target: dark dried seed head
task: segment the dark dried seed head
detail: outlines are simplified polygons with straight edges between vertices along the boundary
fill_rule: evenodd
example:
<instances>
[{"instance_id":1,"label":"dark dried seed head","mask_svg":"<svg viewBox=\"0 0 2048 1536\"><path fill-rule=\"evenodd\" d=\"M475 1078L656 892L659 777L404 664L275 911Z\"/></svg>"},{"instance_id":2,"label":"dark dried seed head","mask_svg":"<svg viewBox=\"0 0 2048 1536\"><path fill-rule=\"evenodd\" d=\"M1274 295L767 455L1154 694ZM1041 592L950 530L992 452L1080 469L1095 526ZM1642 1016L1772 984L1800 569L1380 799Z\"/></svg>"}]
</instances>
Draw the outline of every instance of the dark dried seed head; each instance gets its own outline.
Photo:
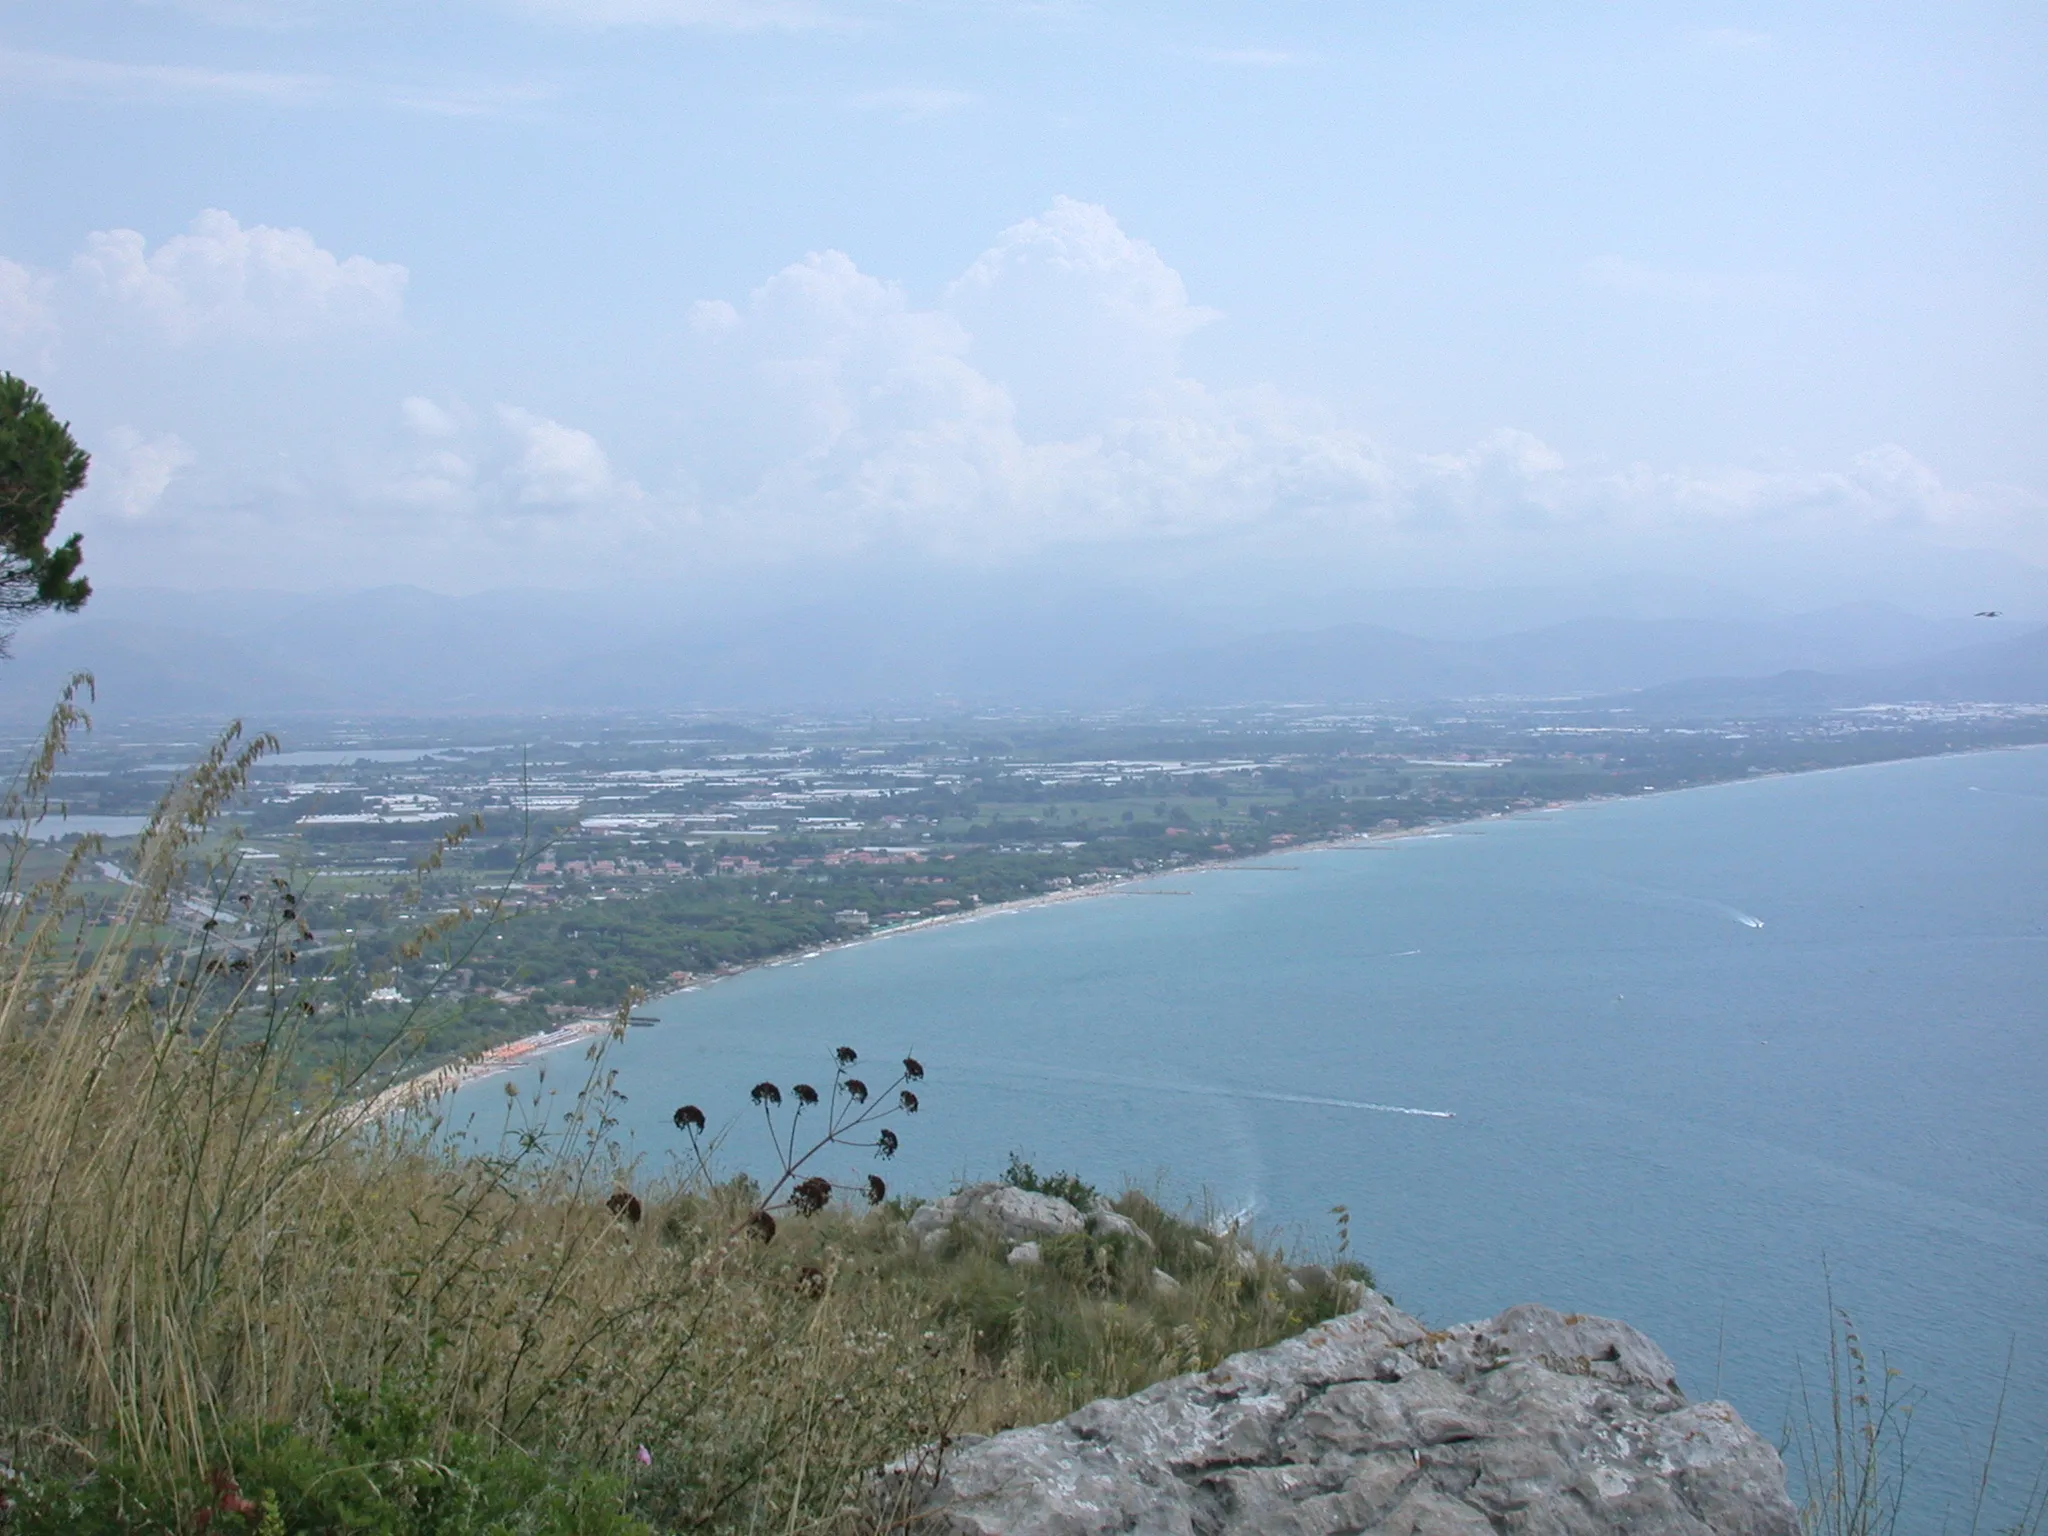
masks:
<instances>
[{"instance_id":1,"label":"dark dried seed head","mask_svg":"<svg viewBox=\"0 0 2048 1536\"><path fill-rule=\"evenodd\" d=\"M858 1103L865 1103L868 1097L868 1090L864 1082L858 1079L848 1078L844 1084L844 1089L850 1099Z\"/></svg>"},{"instance_id":2,"label":"dark dried seed head","mask_svg":"<svg viewBox=\"0 0 2048 1536\"><path fill-rule=\"evenodd\" d=\"M836 1049L835 1055L837 1062L841 1065L849 1065L857 1061L857 1054L852 1047L842 1046Z\"/></svg>"},{"instance_id":3,"label":"dark dried seed head","mask_svg":"<svg viewBox=\"0 0 2048 1536\"><path fill-rule=\"evenodd\" d=\"M775 1084L764 1081L754 1086L751 1092L751 1100L758 1105L770 1105L779 1106L782 1102L781 1093Z\"/></svg>"},{"instance_id":4,"label":"dark dried seed head","mask_svg":"<svg viewBox=\"0 0 2048 1536\"><path fill-rule=\"evenodd\" d=\"M674 1122L678 1129L689 1131L700 1131L706 1128L706 1118L700 1107L687 1103L676 1110L673 1117Z\"/></svg>"},{"instance_id":5,"label":"dark dried seed head","mask_svg":"<svg viewBox=\"0 0 2048 1536\"><path fill-rule=\"evenodd\" d=\"M879 1205L886 1198L887 1192L886 1184L879 1176L871 1174L866 1179L866 1194L871 1205Z\"/></svg>"},{"instance_id":6,"label":"dark dried seed head","mask_svg":"<svg viewBox=\"0 0 2048 1536\"><path fill-rule=\"evenodd\" d=\"M816 1090L810 1085L802 1083L794 1085L792 1091L799 1104L808 1106L818 1104L819 1096Z\"/></svg>"},{"instance_id":7,"label":"dark dried seed head","mask_svg":"<svg viewBox=\"0 0 2048 1536\"><path fill-rule=\"evenodd\" d=\"M607 1202L607 1208L613 1215L622 1217L631 1224L637 1224L641 1221L643 1213L642 1203L637 1197L626 1191L614 1192Z\"/></svg>"},{"instance_id":8,"label":"dark dried seed head","mask_svg":"<svg viewBox=\"0 0 2048 1536\"><path fill-rule=\"evenodd\" d=\"M878 1155L886 1159L894 1156L899 1146L899 1141L895 1131L884 1127L879 1131L876 1144Z\"/></svg>"},{"instance_id":9,"label":"dark dried seed head","mask_svg":"<svg viewBox=\"0 0 2048 1536\"><path fill-rule=\"evenodd\" d=\"M776 1234L777 1225L772 1215L765 1210L758 1210L749 1217L746 1225L749 1234L764 1244L772 1242Z\"/></svg>"},{"instance_id":10,"label":"dark dried seed head","mask_svg":"<svg viewBox=\"0 0 2048 1536\"><path fill-rule=\"evenodd\" d=\"M812 1215L823 1209L831 1198L832 1186L829 1180L818 1176L813 1176L802 1181L792 1190L790 1205L801 1214Z\"/></svg>"},{"instance_id":11,"label":"dark dried seed head","mask_svg":"<svg viewBox=\"0 0 2048 1536\"><path fill-rule=\"evenodd\" d=\"M925 1074L924 1069L919 1061L912 1057L905 1057L902 1064L904 1077L908 1080L914 1081L921 1080Z\"/></svg>"},{"instance_id":12,"label":"dark dried seed head","mask_svg":"<svg viewBox=\"0 0 2048 1536\"><path fill-rule=\"evenodd\" d=\"M798 1294L810 1299L820 1299L827 1291L827 1276L815 1266L805 1265L800 1268L796 1276L795 1285Z\"/></svg>"},{"instance_id":13,"label":"dark dried seed head","mask_svg":"<svg viewBox=\"0 0 2048 1536\"><path fill-rule=\"evenodd\" d=\"M918 1096L906 1088L899 1093L899 1106L907 1113L917 1113L919 1106Z\"/></svg>"}]
</instances>

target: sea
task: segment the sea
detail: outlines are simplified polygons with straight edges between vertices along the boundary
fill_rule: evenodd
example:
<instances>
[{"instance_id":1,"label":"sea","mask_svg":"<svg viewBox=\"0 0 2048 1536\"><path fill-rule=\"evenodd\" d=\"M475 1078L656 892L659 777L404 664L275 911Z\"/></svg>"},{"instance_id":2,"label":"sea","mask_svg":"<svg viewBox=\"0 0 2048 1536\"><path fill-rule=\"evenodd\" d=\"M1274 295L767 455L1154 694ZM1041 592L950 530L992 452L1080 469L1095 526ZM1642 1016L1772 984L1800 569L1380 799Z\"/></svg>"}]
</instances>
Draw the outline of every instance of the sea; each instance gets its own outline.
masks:
<instances>
[{"instance_id":1,"label":"sea","mask_svg":"<svg viewBox=\"0 0 2048 1536\"><path fill-rule=\"evenodd\" d=\"M852 1046L872 1084L913 1052L928 1072L893 1164L840 1155L823 1171L926 1194L1001 1173L1012 1155L1113 1188L1124 1182L1327 1256L1347 1212L1350 1248L1398 1305L1439 1326L1527 1301L1629 1320L1672 1355L1689 1396L1730 1400L1767 1439L1826 1412L1831 1316L1912 1404L1907 1530L1968 1530L1996 1429L1982 1532L2001 1530L2048 1459L2048 748L1901 761L1599 802L1132 882L1088 899L1027 906L831 949L658 1000L611 1051L622 1145L648 1179L679 1165L673 1109L695 1102L724 1134L722 1165L759 1171L773 1158L749 1086L830 1081L834 1047ZM521 1091L566 1092L586 1065L570 1050L520 1070ZM484 1131L505 1109L502 1080L459 1094L453 1116Z\"/></svg>"}]
</instances>

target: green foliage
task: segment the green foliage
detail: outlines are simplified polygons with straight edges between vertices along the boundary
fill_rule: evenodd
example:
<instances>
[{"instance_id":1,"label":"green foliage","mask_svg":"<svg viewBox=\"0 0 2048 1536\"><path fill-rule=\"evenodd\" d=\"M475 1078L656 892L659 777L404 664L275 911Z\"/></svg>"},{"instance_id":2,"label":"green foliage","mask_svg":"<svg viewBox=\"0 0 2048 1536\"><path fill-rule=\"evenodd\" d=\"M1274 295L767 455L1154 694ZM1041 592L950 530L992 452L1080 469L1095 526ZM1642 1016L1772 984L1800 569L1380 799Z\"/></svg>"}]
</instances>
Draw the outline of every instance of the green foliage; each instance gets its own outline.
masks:
<instances>
[{"instance_id":1,"label":"green foliage","mask_svg":"<svg viewBox=\"0 0 2048 1536\"><path fill-rule=\"evenodd\" d=\"M403 1393L341 1394L332 1405L331 1433L320 1438L288 1426L237 1426L225 1435L226 1463L205 1479L165 1482L158 1467L117 1456L77 1482L46 1482L22 1490L9 1530L25 1536L136 1536L201 1528L227 1536L480 1536L650 1536L650 1527L623 1513L632 1490L624 1477L568 1467L550 1467L521 1451L471 1434L439 1435L435 1416Z\"/></svg>"},{"instance_id":2,"label":"green foliage","mask_svg":"<svg viewBox=\"0 0 2048 1536\"><path fill-rule=\"evenodd\" d=\"M1042 1176L1016 1153L1012 1151L1003 1181L1013 1187L1062 1199L1083 1211L1088 1210L1099 1197L1099 1191L1073 1173L1063 1171Z\"/></svg>"},{"instance_id":3,"label":"green foliage","mask_svg":"<svg viewBox=\"0 0 2048 1536\"><path fill-rule=\"evenodd\" d=\"M1142 1245L1127 1235L1080 1232L1043 1239L1039 1244L1043 1264L1077 1290L1094 1295L1112 1295L1138 1282L1148 1281L1153 1267Z\"/></svg>"},{"instance_id":4,"label":"green foliage","mask_svg":"<svg viewBox=\"0 0 2048 1536\"><path fill-rule=\"evenodd\" d=\"M85 482L90 459L72 436L67 424L57 421L37 390L11 373L0 373L0 612L18 614L45 608L76 612L90 595L90 584L77 573L82 560L81 536L75 534L52 549L49 542L62 506Z\"/></svg>"}]
</instances>

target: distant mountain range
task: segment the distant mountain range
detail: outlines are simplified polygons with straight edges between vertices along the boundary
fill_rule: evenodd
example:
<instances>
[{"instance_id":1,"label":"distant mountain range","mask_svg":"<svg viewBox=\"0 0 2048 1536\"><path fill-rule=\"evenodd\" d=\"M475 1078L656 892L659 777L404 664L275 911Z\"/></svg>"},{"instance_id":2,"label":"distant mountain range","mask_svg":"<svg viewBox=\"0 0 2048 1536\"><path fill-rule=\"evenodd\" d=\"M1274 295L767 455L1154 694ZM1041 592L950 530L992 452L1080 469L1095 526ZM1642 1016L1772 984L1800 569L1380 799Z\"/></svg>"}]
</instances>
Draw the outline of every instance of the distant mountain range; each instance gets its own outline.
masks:
<instances>
[{"instance_id":1,"label":"distant mountain range","mask_svg":"<svg viewBox=\"0 0 2048 1536\"><path fill-rule=\"evenodd\" d=\"M104 593L79 617L39 617L16 634L13 660L0 665L0 714L19 720L43 713L65 674L84 667L97 674L103 706L117 715L269 719L308 714L473 714L667 708L842 709L943 704L1087 707L1258 703L1410 703L1459 698L1633 698L1639 708L1677 711L1818 707L1918 698L2048 702L2048 628L2000 633L2009 622L1927 617L1875 602L1782 616L1709 593L1694 602L1721 611L1689 614L1637 594L1633 611L1594 613L1487 634L1483 594L1362 593L1353 611L1396 614L1419 626L1444 609L1463 633L1424 635L1373 621L1284 628L1265 613L1103 591L1035 591L993 583L877 597L858 590L834 598L710 614L684 597L609 599L533 590L453 598L401 587L332 595ZM1521 617L1566 605L1521 591L1501 611Z\"/></svg>"}]
</instances>

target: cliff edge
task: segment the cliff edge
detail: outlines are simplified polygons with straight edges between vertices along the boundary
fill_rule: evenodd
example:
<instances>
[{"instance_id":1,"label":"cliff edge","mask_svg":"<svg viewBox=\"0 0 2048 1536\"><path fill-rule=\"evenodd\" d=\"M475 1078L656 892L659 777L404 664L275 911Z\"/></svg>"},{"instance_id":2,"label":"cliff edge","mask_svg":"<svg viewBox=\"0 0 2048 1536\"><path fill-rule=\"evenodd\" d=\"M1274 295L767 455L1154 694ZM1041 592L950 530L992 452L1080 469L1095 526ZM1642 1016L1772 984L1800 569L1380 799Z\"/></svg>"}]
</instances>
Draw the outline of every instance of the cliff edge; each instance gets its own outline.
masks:
<instances>
[{"instance_id":1,"label":"cliff edge","mask_svg":"<svg viewBox=\"0 0 2048 1536\"><path fill-rule=\"evenodd\" d=\"M956 1536L1250 1536L1497 1536L1605 1536L1796 1536L1781 1458L1725 1403L1688 1404L1665 1354L1627 1324L1519 1305L1489 1320L1433 1332L1371 1293L1359 1309L1276 1346L1232 1356L1210 1372L1167 1380L1127 1399L1098 1401L1059 1421L956 1443L934 1485L911 1493L916 1529Z\"/></svg>"}]
</instances>

